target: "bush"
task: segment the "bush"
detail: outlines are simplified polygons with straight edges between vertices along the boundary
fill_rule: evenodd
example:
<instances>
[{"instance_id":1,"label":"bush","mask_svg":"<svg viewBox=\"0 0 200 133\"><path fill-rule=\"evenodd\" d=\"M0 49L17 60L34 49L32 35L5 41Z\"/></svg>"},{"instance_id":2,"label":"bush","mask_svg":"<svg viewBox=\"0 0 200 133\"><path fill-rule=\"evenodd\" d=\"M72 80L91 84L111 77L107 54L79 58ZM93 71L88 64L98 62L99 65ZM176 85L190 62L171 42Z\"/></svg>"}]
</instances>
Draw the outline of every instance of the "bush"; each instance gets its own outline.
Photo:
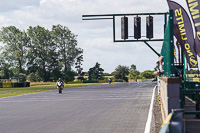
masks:
<instances>
[{"instance_id":1,"label":"bush","mask_svg":"<svg viewBox=\"0 0 200 133\"><path fill-rule=\"evenodd\" d=\"M36 80L37 82L36 77L34 73L30 73L27 77L27 81L28 80L32 82L36 82Z\"/></svg>"},{"instance_id":2,"label":"bush","mask_svg":"<svg viewBox=\"0 0 200 133\"><path fill-rule=\"evenodd\" d=\"M125 76L129 75L129 67L125 66L118 65L118 67L114 70L116 71L112 72L112 76L113 75L115 79L122 79L128 81L128 78Z\"/></svg>"},{"instance_id":3,"label":"bush","mask_svg":"<svg viewBox=\"0 0 200 133\"><path fill-rule=\"evenodd\" d=\"M154 76L153 71L147 70L141 73L140 74L140 75L143 79L143 77L146 79L150 79L155 77L155 74Z\"/></svg>"},{"instance_id":4,"label":"bush","mask_svg":"<svg viewBox=\"0 0 200 133\"><path fill-rule=\"evenodd\" d=\"M140 76L140 72L138 71L131 71L129 74L129 78L131 79L135 79L136 80L140 78L139 74Z\"/></svg>"}]
</instances>

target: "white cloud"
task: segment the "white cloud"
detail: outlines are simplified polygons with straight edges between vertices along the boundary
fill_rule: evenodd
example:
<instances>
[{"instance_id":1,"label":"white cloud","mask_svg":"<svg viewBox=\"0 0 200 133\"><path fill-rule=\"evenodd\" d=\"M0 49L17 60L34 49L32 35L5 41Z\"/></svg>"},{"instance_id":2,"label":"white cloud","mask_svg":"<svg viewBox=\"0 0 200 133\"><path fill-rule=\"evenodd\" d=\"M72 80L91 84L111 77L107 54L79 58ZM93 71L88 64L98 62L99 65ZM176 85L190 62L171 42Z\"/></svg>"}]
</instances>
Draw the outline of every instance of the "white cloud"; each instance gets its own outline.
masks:
<instances>
[{"instance_id":1,"label":"white cloud","mask_svg":"<svg viewBox=\"0 0 200 133\"><path fill-rule=\"evenodd\" d=\"M22 9L27 6L39 6L39 1L41 0L13 0L15 1L11 0L0 0L0 12L8 12L14 10Z\"/></svg>"},{"instance_id":2,"label":"white cloud","mask_svg":"<svg viewBox=\"0 0 200 133\"><path fill-rule=\"evenodd\" d=\"M47 2L47 0L40 0L40 4L41 6Z\"/></svg>"}]
</instances>

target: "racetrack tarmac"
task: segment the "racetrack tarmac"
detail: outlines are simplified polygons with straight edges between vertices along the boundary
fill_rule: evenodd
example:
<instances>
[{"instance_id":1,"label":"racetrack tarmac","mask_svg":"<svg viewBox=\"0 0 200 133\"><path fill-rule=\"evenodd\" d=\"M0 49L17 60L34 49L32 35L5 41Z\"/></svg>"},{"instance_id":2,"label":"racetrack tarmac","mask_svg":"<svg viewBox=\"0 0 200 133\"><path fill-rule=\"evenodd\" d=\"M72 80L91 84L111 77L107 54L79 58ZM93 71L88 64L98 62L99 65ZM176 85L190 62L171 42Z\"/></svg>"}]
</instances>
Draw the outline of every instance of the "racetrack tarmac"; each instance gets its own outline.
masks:
<instances>
[{"instance_id":1,"label":"racetrack tarmac","mask_svg":"<svg viewBox=\"0 0 200 133\"><path fill-rule=\"evenodd\" d=\"M57 90L38 93L24 95L4 98L0 98L0 133L144 133L146 123L152 95L153 89L155 85L154 83L145 83L140 84L132 83L116 83L110 85L106 84L95 86L65 89L63 90L63 94L58 94Z\"/></svg>"}]
</instances>

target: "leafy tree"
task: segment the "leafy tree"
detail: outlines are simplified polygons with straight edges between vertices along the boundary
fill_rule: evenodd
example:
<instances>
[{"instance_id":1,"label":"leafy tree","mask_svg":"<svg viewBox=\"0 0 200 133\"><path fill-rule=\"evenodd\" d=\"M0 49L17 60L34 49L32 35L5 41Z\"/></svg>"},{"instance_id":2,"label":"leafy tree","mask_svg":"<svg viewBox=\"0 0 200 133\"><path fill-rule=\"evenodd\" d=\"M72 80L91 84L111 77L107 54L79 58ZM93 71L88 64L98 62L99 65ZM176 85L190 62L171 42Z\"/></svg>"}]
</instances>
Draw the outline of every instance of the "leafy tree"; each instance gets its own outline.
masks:
<instances>
[{"instance_id":1,"label":"leafy tree","mask_svg":"<svg viewBox=\"0 0 200 133\"><path fill-rule=\"evenodd\" d=\"M136 65L132 64L130 69L129 78L132 79L138 80L136 79L140 78L139 74L140 76L140 72L136 70Z\"/></svg>"},{"instance_id":2,"label":"leafy tree","mask_svg":"<svg viewBox=\"0 0 200 133\"><path fill-rule=\"evenodd\" d=\"M33 67L31 68L37 70L39 75L44 81L48 81L50 76L49 72L48 74L49 68L50 65L51 67L51 63L52 63L50 59L55 55L55 52L54 52L56 48L54 43L52 43L52 39L51 36L50 31L44 28L39 26L33 27L30 26L28 30L28 35L29 35L31 39L31 43L29 46L29 61L28 63L29 67Z\"/></svg>"},{"instance_id":3,"label":"leafy tree","mask_svg":"<svg viewBox=\"0 0 200 133\"><path fill-rule=\"evenodd\" d=\"M122 79L126 81L128 81L128 78L126 77L129 73L130 70L129 67L125 66L118 65L118 66L113 73L112 73L115 78L118 79Z\"/></svg>"},{"instance_id":4,"label":"leafy tree","mask_svg":"<svg viewBox=\"0 0 200 133\"><path fill-rule=\"evenodd\" d=\"M37 82L36 77L34 73L30 73L27 77L27 81L28 80L31 82L36 82L36 80Z\"/></svg>"},{"instance_id":5,"label":"leafy tree","mask_svg":"<svg viewBox=\"0 0 200 133\"><path fill-rule=\"evenodd\" d=\"M52 28L52 33L54 42L56 45L58 49L59 57L59 62L62 62L63 64L63 68L65 75L64 73L64 78L68 81L70 81L71 80L73 75L68 75L73 73L71 73L71 66L73 66L76 58L77 58L77 56L84 52L83 51L82 49L77 47L77 41L76 39L77 35L74 35L67 27L60 25L54 25Z\"/></svg>"},{"instance_id":6,"label":"leafy tree","mask_svg":"<svg viewBox=\"0 0 200 133\"><path fill-rule=\"evenodd\" d=\"M83 60L83 55L80 55L80 56L76 58L76 63L75 64L76 66L75 67L77 70L78 78L77 79L82 81L83 79L84 81L84 72L82 72L83 68L81 67Z\"/></svg>"},{"instance_id":7,"label":"leafy tree","mask_svg":"<svg viewBox=\"0 0 200 133\"><path fill-rule=\"evenodd\" d=\"M14 67L18 68L17 69L17 74L24 72L24 70L26 63L26 56L27 54L26 47L30 40L25 31L21 31L14 26L10 26L8 27L3 27L1 31L0 32L0 41L1 41L5 44L3 48L3 52L1 53L8 62L6 63L8 63Z\"/></svg>"},{"instance_id":8,"label":"leafy tree","mask_svg":"<svg viewBox=\"0 0 200 133\"><path fill-rule=\"evenodd\" d=\"M142 77L146 78L147 79L154 78L155 76L153 73L153 71L147 70L143 72L139 75Z\"/></svg>"},{"instance_id":9,"label":"leafy tree","mask_svg":"<svg viewBox=\"0 0 200 133\"><path fill-rule=\"evenodd\" d=\"M132 79L138 80L136 79L140 78L139 74L140 76L140 72L136 70L135 71L131 71L129 74L129 78Z\"/></svg>"},{"instance_id":10,"label":"leafy tree","mask_svg":"<svg viewBox=\"0 0 200 133\"><path fill-rule=\"evenodd\" d=\"M136 65L132 64L130 70L131 71L136 71Z\"/></svg>"},{"instance_id":11,"label":"leafy tree","mask_svg":"<svg viewBox=\"0 0 200 133\"><path fill-rule=\"evenodd\" d=\"M32 27L31 25L27 30L27 32L21 31L14 26L5 27L4 26L0 32L0 40L5 44L4 49L0 48L0 55L5 58L0 58L2 63L0 65L1 77L7 77L13 73L14 73L17 77L19 73L24 73L35 75L36 81L54 81L61 77L66 81L70 81L74 79L74 73L71 68L74 64L76 59L83 51L82 49L77 47L77 41L76 39L77 35L75 35L66 27L61 25L52 26L51 31L40 26Z\"/></svg>"},{"instance_id":12,"label":"leafy tree","mask_svg":"<svg viewBox=\"0 0 200 133\"><path fill-rule=\"evenodd\" d=\"M88 73L89 75L89 80L100 80L102 77L104 69L100 68L100 65L97 61L95 65L95 66L89 69Z\"/></svg>"},{"instance_id":13,"label":"leafy tree","mask_svg":"<svg viewBox=\"0 0 200 133\"><path fill-rule=\"evenodd\" d=\"M72 71L63 71L62 74L63 80L67 83L68 81L72 81L76 78L73 77L76 75L76 72Z\"/></svg>"},{"instance_id":14,"label":"leafy tree","mask_svg":"<svg viewBox=\"0 0 200 133\"><path fill-rule=\"evenodd\" d=\"M7 79L13 76L15 74L10 70L11 68L11 64L7 63L3 57L2 56L1 54L0 59L0 78Z\"/></svg>"}]
</instances>

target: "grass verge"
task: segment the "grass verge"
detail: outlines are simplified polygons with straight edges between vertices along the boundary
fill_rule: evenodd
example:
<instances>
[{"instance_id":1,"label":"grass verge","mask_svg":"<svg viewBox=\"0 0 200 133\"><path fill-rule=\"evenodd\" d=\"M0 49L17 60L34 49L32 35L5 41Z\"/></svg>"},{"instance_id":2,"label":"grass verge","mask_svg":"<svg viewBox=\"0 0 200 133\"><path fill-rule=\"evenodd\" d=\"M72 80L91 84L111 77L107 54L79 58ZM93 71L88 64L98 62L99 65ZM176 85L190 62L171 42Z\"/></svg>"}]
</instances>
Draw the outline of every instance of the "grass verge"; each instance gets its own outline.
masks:
<instances>
[{"instance_id":1,"label":"grass verge","mask_svg":"<svg viewBox=\"0 0 200 133\"><path fill-rule=\"evenodd\" d=\"M12 96L22 95L24 94L35 93L40 92L53 90L57 89L55 84L51 84L47 85L32 85L31 87L15 88L0 88L0 98ZM88 86L99 85L102 83L85 83L83 84L65 84L65 89L68 88L72 88L81 87Z\"/></svg>"}]
</instances>

